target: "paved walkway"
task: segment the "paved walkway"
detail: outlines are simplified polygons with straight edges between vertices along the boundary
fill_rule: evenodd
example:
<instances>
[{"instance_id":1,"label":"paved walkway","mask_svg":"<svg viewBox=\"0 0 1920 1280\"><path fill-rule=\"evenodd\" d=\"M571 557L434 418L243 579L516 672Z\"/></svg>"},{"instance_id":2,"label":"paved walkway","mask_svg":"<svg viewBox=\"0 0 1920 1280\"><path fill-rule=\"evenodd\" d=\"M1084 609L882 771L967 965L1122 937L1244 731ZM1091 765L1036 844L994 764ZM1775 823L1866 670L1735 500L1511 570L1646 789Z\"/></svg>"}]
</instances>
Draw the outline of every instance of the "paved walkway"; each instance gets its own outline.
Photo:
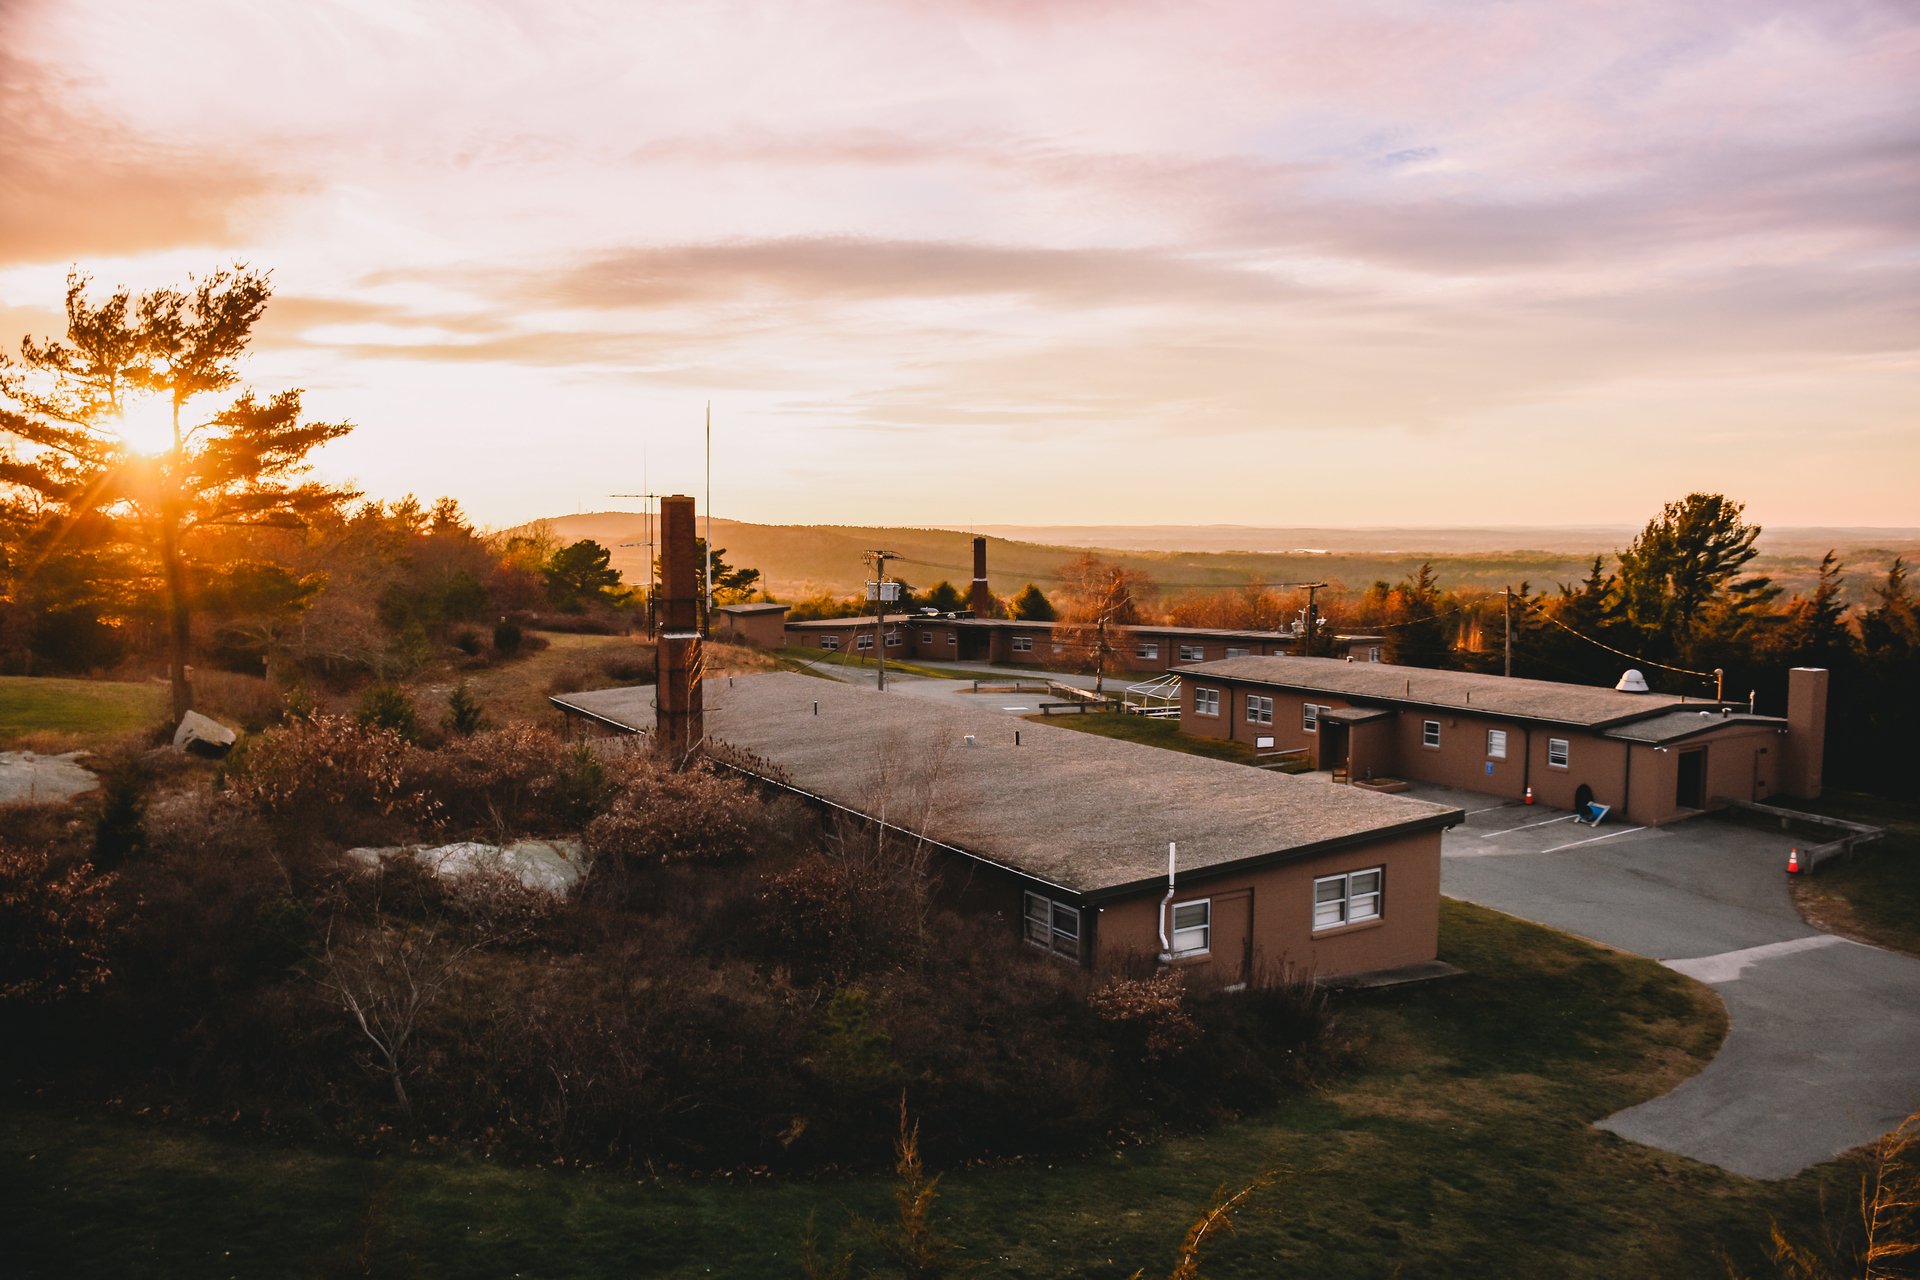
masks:
<instances>
[{"instance_id":1,"label":"paved walkway","mask_svg":"<svg viewBox=\"0 0 1920 1280\"><path fill-rule=\"evenodd\" d=\"M1672 1092L1599 1121L1600 1128L1755 1178L1780 1179L1882 1136L1920 1105L1920 959L1840 939L1807 926L1791 903L1784 872L1786 838L1708 818L1655 829L1576 826L1564 811L1508 804L1444 788L1418 787L1411 793L1468 809L1468 821L1445 837L1443 892L1650 957L1714 987L1730 1013L1730 1034L1711 1064Z\"/></svg>"}]
</instances>

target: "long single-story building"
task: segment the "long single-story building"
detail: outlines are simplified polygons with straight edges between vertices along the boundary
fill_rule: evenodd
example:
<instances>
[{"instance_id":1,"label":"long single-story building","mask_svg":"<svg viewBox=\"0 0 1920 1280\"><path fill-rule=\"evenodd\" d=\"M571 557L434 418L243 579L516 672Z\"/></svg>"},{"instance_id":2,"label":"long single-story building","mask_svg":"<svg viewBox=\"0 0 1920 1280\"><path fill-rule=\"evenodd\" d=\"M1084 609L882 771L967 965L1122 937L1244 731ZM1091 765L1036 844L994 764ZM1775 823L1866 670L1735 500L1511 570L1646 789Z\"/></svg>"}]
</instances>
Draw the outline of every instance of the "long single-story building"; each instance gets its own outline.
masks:
<instances>
[{"instance_id":1,"label":"long single-story building","mask_svg":"<svg viewBox=\"0 0 1920 1280\"><path fill-rule=\"evenodd\" d=\"M767 783L920 840L941 856L943 879L962 904L1001 915L1031 945L1095 970L1114 971L1155 957L1205 984L1230 985L1296 973L1328 977L1401 970L1436 960L1441 833L1464 818L1460 810L1034 724L991 709L950 706L791 673L765 673L707 682L704 712L707 736L767 763L756 772ZM653 687L562 694L552 700L574 730L646 733L655 723Z\"/></svg>"},{"instance_id":2,"label":"long single-story building","mask_svg":"<svg viewBox=\"0 0 1920 1280\"><path fill-rule=\"evenodd\" d=\"M1543 803L1569 809L1582 797L1611 806L1613 816L1652 826L1735 801L1764 801L1775 796L1818 798L1825 731L1826 671L1801 667L1790 672L1788 716L1754 715L1714 701L1526 679L1316 658L1249 656L1183 669L1180 728L1191 735L1240 741L1264 750L1303 752L1314 767L1353 781L1399 779L1431 782L1518 801L1530 794Z\"/></svg>"}]
</instances>

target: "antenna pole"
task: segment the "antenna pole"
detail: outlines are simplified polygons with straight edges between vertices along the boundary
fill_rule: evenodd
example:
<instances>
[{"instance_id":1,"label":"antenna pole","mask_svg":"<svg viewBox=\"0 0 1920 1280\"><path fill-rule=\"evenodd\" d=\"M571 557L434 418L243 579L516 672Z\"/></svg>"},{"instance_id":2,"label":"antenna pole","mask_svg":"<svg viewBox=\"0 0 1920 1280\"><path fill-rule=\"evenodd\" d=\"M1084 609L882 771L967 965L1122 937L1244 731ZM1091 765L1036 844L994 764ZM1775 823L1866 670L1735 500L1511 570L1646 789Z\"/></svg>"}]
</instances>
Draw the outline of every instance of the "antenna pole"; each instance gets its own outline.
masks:
<instances>
[{"instance_id":1,"label":"antenna pole","mask_svg":"<svg viewBox=\"0 0 1920 1280\"><path fill-rule=\"evenodd\" d=\"M1512 590L1510 586L1503 588L1504 636L1504 675L1510 678L1512 674Z\"/></svg>"},{"instance_id":2,"label":"antenna pole","mask_svg":"<svg viewBox=\"0 0 1920 1280\"><path fill-rule=\"evenodd\" d=\"M706 407L705 450L706 471L705 518L705 605L701 629L703 636L710 634L710 616L713 608L714 590L712 579L713 556L711 522L712 518L711 491L711 400Z\"/></svg>"},{"instance_id":3,"label":"antenna pole","mask_svg":"<svg viewBox=\"0 0 1920 1280\"><path fill-rule=\"evenodd\" d=\"M873 599L875 611L875 647L878 673L877 686L878 690L884 691L886 687L885 649L886 645L885 624L885 592L886 588L885 567L888 559L899 558L897 553L881 550L868 550L864 556L873 566L873 576L869 589Z\"/></svg>"}]
</instances>

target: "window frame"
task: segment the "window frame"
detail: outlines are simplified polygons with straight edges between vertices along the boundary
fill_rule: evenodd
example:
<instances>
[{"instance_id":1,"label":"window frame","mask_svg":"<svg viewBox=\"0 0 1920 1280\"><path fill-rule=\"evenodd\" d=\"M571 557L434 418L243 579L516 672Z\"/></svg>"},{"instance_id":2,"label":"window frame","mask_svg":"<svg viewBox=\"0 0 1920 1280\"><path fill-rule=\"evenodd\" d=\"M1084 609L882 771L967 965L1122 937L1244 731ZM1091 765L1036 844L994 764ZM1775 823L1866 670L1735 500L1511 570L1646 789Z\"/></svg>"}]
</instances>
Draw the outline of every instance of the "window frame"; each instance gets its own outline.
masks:
<instances>
[{"instance_id":1,"label":"window frame","mask_svg":"<svg viewBox=\"0 0 1920 1280\"><path fill-rule=\"evenodd\" d=\"M1385 866L1380 865L1314 878L1311 905L1311 933L1319 933L1384 920L1385 904L1384 881ZM1322 906L1337 906L1338 919L1321 922ZM1371 889L1354 890L1354 880L1374 876ZM1337 896L1322 898L1322 886L1338 885ZM1356 900L1366 902L1368 914L1356 916L1354 910Z\"/></svg>"},{"instance_id":2,"label":"window frame","mask_svg":"<svg viewBox=\"0 0 1920 1280\"><path fill-rule=\"evenodd\" d=\"M1503 761L1508 758L1508 730L1489 728L1486 732L1486 758Z\"/></svg>"},{"instance_id":3,"label":"window frame","mask_svg":"<svg viewBox=\"0 0 1920 1280\"><path fill-rule=\"evenodd\" d=\"M840 647L840 639L838 635L829 634L820 637L819 647L827 651L838 651Z\"/></svg>"},{"instance_id":4,"label":"window frame","mask_svg":"<svg viewBox=\"0 0 1920 1280\"><path fill-rule=\"evenodd\" d=\"M1011 638L1011 651L1015 652L1030 653L1034 648L1033 637L1017 635Z\"/></svg>"},{"instance_id":5,"label":"window frame","mask_svg":"<svg viewBox=\"0 0 1920 1280\"><path fill-rule=\"evenodd\" d=\"M1176 959L1211 955L1211 897L1175 903L1170 906L1168 924L1169 956ZM1201 912L1200 924L1179 925L1180 913L1184 910L1190 911L1196 908ZM1192 935L1197 932L1200 936L1199 944L1185 947L1180 946L1182 934Z\"/></svg>"},{"instance_id":6,"label":"window frame","mask_svg":"<svg viewBox=\"0 0 1920 1280\"><path fill-rule=\"evenodd\" d=\"M905 639L900 631L891 631L887 634L886 647L897 647L903 645Z\"/></svg>"},{"instance_id":7,"label":"window frame","mask_svg":"<svg viewBox=\"0 0 1920 1280\"><path fill-rule=\"evenodd\" d=\"M874 639L870 632L863 632L856 635L855 651L866 650L871 650L875 648Z\"/></svg>"},{"instance_id":8,"label":"window frame","mask_svg":"<svg viewBox=\"0 0 1920 1280\"><path fill-rule=\"evenodd\" d=\"M1198 662L1205 661L1205 646L1201 644L1183 644L1178 647L1179 660L1185 662Z\"/></svg>"},{"instance_id":9,"label":"window frame","mask_svg":"<svg viewBox=\"0 0 1920 1280\"><path fill-rule=\"evenodd\" d=\"M1247 695L1247 722L1251 724L1266 725L1273 725L1273 697L1264 695Z\"/></svg>"},{"instance_id":10,"label":"window frame","mask_svg":"<svg viewBox=\"0 0 1920 1280\"><path fill-rule=\"evenodd\" d=\"M1220 714L1221 690L1214 688L1200 688L1196 687L1194 691L1194 715L1218 718Z\"/></svg>"},{"instance_id":11,"label":"window frame","mask_svg":"<svg viewBox=\"0 0 1920 1280\"><path fill-rule=\"evenodd\" d=\"M1080 963L1083 955L1084 919L1080 908L1073 904L1054 899L1033 890L1024 890L1022 906L1022 936L1025 944L1045 950L1048 954ZM1071 917L1074 926L1070 935L1060 927L1063 917ZM1036 914L1036 906L1044 906L1044 914ZM1035 936L1038 930L1045 930L1045 938Z\"/></svg>"},{"instance_id":12,"label":"window frame","mask_svg":"<svg viewBox=\"0 0 1920 1280\"><path fill-rule=\"evenodd\" d=\"M1368 657L1367 659L1369 663L1381 663L1383 660L1383 651L1382 646L1377 645L1373 645L1368 647Z\"/></svg>"},{"instance_id":13,"label":"window frame","mask_svg":"<svg viewBox=\"0 0 1920 1280\"><path fill-rule=\"evenodd\" d=\"M1312 734L1317 732L1320 708L1315 704L1305 701L1302 705L1302 732Z\"/></svg>"},{"instance_id":14,"label":"window frame","mask_svg":"<svg viewBox=\"0 0 1920 1280\"><path fill-rule=\"evenodd\" d=\"M1159 644L1155 642L1136 642L1136 658L1144 660L1159 660Z\"/></svg>"},{"instance_id":15,"label":"window frame","mask_svg":"<svg viewBox=\"0 0 1920 1280\"><path fill-rule=\"evenodd\" d=\"M1428 719L1422 721L1422 744L1425 749L1440 749L1442 742L1442 731L1440 721Z\"/></svg>"},{"instance_id":16,"label":"window frame","mask_svg":"<svg viewBox=\"0 0 1920 1280\"><path fill-rule=\"evenodd\" d=\"M1546 758L1548 767L1563 770L1570 768L1570 738L1547 738ZM1556 745L1558 749L1559 761L1555 761Z\"/></svg>"},{"instance_id":17,"label":"window frame","mask_svg":"<svg viewBox=\"0 0 1920 1280\"><path fill-rule=\"evenodd\" d=\"M921 638L920 642L923 644L930 644L934 643L934 633L930 631L922 631L920 634Z\"/></svg>"},{"instance_id":18,"label":"window frame","mask_svg":"<svg viewBox=\"0 0 1920 1280\"><path fill-rule=\"evenodd\" d=\"M1251 648L1233 647L1229 646L1225 652L1225 657L1228 659L1251 656Z\"/></svg>"}]
</instances>

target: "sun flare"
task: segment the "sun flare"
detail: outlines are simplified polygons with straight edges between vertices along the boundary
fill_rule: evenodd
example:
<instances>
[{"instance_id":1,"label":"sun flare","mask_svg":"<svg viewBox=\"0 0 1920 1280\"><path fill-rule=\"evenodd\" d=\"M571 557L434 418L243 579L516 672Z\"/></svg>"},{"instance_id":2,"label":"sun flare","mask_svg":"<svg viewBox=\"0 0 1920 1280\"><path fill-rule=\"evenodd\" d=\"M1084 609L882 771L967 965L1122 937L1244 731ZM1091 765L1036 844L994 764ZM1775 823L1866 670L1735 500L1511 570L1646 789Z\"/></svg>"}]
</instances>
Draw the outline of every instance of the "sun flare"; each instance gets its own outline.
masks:
<instances>
[{"instance_id":1,"label":"sun flare","mask_svg":"<svg viewBox=\"0 0 1920 1280\"><path fill-rule=\"evenodd\" d=\"M163 395L148 395L128 398L113 421L113 428L130 451L147 456L158 455L170 450L174 442L171 398Z\"/></svg>"}]
</instances>

